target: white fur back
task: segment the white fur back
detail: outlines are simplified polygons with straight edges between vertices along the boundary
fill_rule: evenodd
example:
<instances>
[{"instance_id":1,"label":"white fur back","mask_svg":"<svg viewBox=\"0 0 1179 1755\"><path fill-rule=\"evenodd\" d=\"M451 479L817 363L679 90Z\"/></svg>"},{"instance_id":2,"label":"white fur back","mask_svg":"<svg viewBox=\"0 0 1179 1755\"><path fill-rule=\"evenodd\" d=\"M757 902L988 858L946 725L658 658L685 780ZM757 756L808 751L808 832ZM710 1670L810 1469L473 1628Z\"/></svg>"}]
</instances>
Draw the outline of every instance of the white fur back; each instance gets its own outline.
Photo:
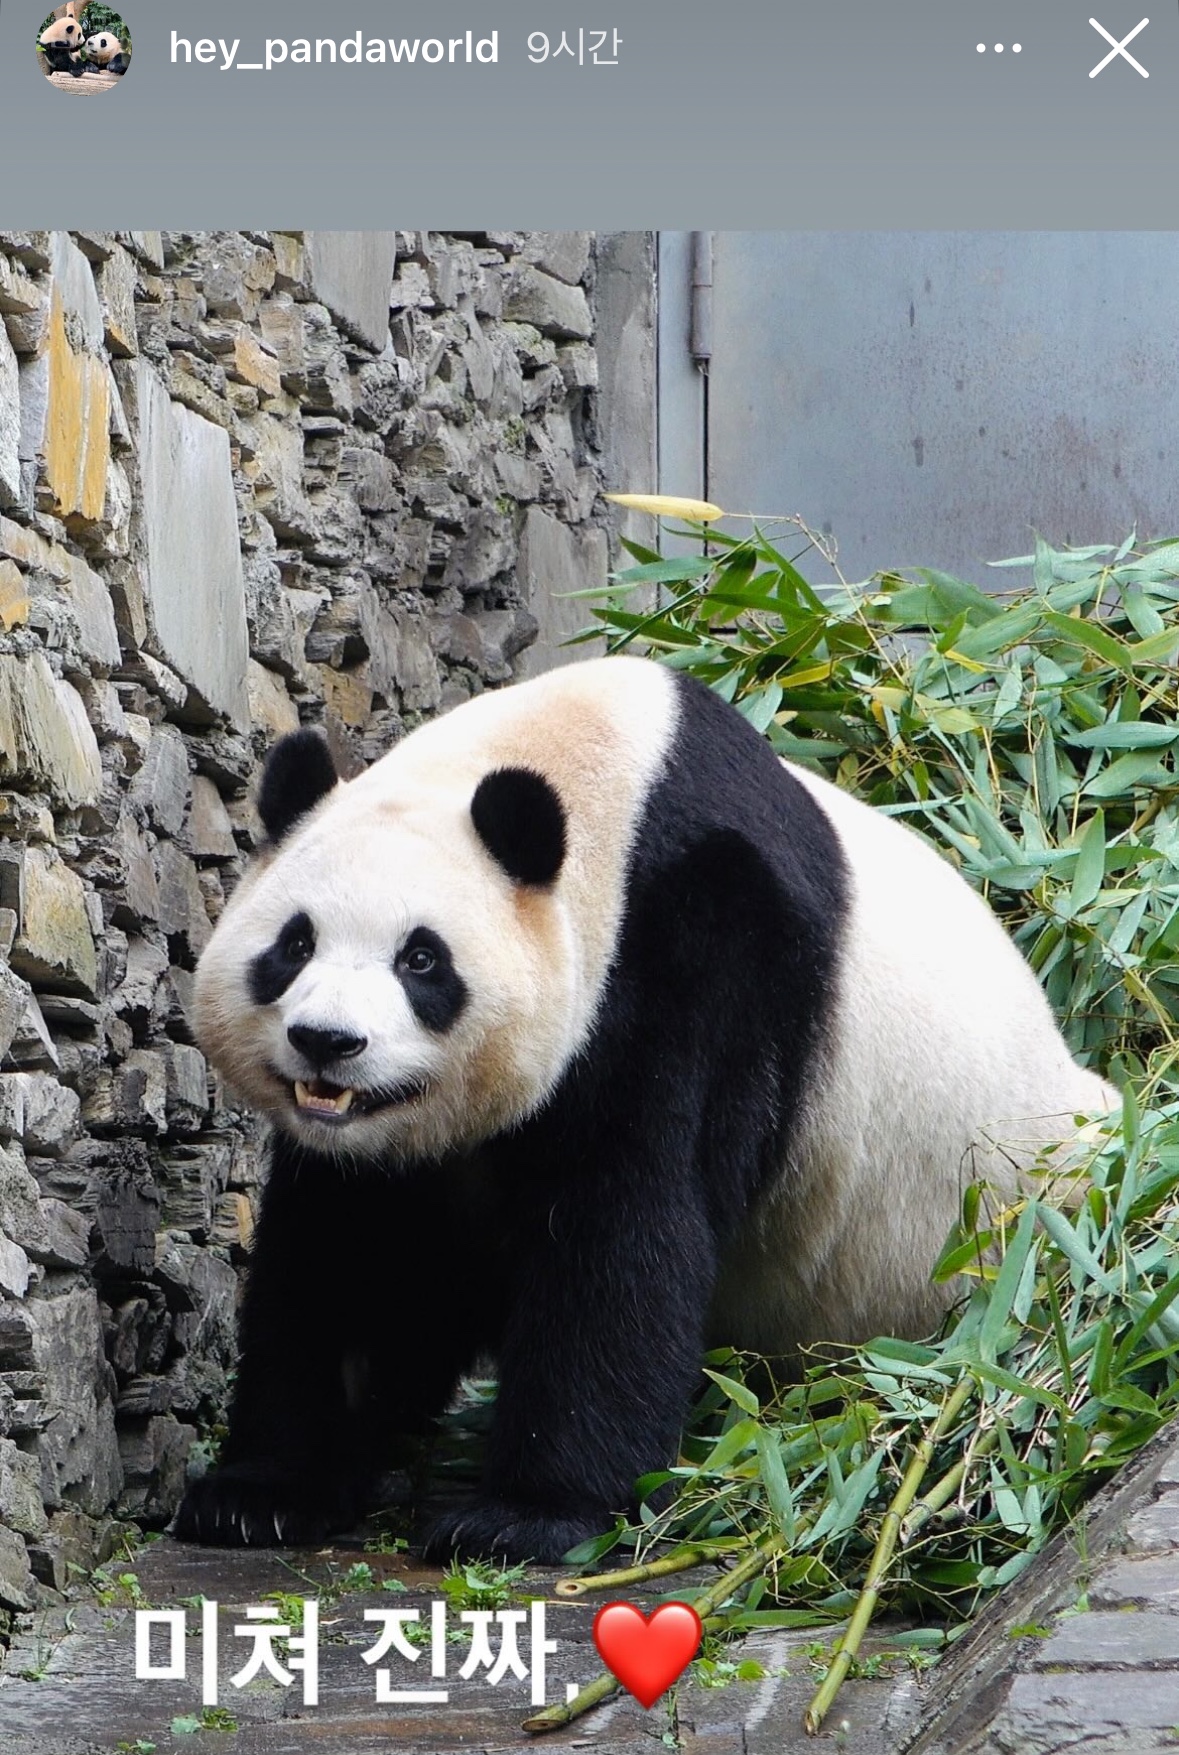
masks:
<instances>
[{"instance_id":1,"label":"white fur back","mask_svg":"<svg viewBox=\"0 0 1179 1755\"><path fill-rule=\"evenodd\" d=\"M1039 1145L1067 1137L1076 1113L1105 1113L1118 1102L1115 1091L1073 1062L1033 973L989 909L952 867L914 833L807 771L785 764L819 803L838 833L851 869L851 909L840 968L833 1041L775 1203L748 1228L724 1277L716 1308L716 1338L768 1351L789 1351L814 1339L865 1339L878 1332L921 1334L936 1326L946 1293L929 1285L929 1271L959 1210L963 1186L977 1175L1011 1188L1018 1164L1031 1162Z\"/></svg>"}]
</instances>

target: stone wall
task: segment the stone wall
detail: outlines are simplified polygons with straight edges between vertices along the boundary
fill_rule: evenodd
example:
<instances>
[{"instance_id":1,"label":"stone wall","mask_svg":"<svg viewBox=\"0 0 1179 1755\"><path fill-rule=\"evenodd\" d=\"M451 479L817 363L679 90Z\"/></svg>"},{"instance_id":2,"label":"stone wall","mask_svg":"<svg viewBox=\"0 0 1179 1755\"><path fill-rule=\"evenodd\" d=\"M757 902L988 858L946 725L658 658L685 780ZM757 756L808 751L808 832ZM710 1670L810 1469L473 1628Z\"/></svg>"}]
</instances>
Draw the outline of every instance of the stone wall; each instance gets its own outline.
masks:
<instances>
[{"instance_id":1,"label":"stone wall","mask_svg":"<svg viewBox=\"0 0 1179 1755\"><path fill-rule=\"evenodd\" d=\"M0 234L0 1612L21 1609L93 1559L116 1516L162 1525L175 1509L191 1444L224 1409L237 1284L256 1209L261 1141L194 1046L189 1020L193 968L256 837L251 787L266 744L302 722L323 725L346 772L374 758L423 717L555 660L563 612L552 593L603 582L607 551L599 468L593 241L587 234L239 233Z\"/></svg>"}]
</instances>

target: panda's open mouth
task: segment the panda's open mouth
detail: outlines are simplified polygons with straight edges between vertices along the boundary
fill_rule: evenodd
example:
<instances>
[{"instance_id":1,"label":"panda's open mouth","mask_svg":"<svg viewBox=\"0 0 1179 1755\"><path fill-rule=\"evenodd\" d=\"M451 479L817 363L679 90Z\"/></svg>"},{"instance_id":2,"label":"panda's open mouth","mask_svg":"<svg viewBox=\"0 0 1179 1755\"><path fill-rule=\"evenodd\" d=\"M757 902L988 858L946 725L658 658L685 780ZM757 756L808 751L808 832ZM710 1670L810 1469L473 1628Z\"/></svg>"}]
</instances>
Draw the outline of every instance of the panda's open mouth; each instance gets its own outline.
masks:
<instances>
[{"instance_id":1,"label":"panda's open mouth","mask_svg":"<svg viewBox=\"0 0 1179 1755\"><path fill-rule=\"evenodd\" d=\"M332 1124L338 1124L406 1103L423 1093L424 1085L419 1081L410 1081L392 1088L369 1091L338 1086L323 1078L315 1077L307 1081L295 1080L292 1087L297 1108L304 1114Z\"/></svg>"}]
</instances>

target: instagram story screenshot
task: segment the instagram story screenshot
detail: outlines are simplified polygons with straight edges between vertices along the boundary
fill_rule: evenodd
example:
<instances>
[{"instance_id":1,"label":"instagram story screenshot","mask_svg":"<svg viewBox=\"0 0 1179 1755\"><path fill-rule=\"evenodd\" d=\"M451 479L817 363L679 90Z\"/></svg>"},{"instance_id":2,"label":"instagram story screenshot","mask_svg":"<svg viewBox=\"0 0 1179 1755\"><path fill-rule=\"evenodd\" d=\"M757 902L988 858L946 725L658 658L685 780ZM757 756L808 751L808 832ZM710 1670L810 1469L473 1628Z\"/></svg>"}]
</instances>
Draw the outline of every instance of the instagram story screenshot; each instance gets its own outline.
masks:
<instances>
[{"instance_id":1,"label":"instagram story screenshot","mask_svg":"<svg viewBox=\"0 0 1179 1755\"><path fill-rule=\"evenodd\" d=\"M1178 0L733 0L256 0L0 0L0 1755L510 1755L546 1749L696 1755L1141 1755L1175 1746L1179 1712L1179 12Z\"/></svg>"}]
</instances>

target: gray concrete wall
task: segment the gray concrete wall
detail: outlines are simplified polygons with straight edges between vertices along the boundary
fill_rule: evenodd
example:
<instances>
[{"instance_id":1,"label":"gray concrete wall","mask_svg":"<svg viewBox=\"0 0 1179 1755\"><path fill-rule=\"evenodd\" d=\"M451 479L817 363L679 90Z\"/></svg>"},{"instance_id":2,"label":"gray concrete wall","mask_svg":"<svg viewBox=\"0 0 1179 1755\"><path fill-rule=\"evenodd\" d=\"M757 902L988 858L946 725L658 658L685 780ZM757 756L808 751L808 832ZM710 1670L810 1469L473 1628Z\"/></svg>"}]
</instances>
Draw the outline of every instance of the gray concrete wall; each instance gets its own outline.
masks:
<instances>
[{"instance_id":1,"label":"gray concrete wall","mask_svg":"<svg viewBox=\"0 0 1179 1755\"><path fill-rule=\"evenodd\" d=\"M658 379L657 238L650 232L598 233L596 259L595 293L599 362L596 441L599 446L607 491L656 493L660 489L657 420ZM657 525L650 517L612 507L612 532L653 548Z\"/></svg>"}]
</instances>

